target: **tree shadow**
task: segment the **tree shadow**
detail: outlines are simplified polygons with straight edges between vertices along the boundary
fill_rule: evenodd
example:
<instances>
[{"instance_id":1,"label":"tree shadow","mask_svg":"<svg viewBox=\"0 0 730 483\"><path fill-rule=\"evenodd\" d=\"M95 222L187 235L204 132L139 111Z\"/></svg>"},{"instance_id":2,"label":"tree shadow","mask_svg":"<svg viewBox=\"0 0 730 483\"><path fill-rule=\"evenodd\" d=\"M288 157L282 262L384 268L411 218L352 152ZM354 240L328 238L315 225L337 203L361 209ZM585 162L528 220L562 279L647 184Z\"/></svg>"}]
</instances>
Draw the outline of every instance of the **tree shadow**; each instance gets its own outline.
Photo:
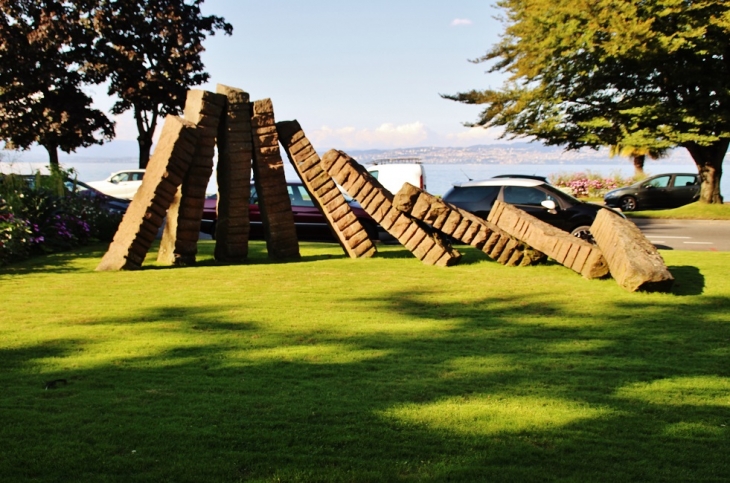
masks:
<instances>
[{"instance_id":1,"label":"tree shadow","mask_svg":"<svg viewBox=\"0 0 730 483\"><path fill-rule=\"evenodd\" d=\"M589 306L569 309L547 302L540 295L491 298L487 296L469 303L435 301L444 291L434 287L431 292L405 291L356 299L381 319L382 330L338 330L324 326L286 329L258 319L232 320L229 312L236 304L195 308L168 306L146 311L132 318L100 318L95 323L112 329L153 322L144 337L163 339L169 345L144 357L115 359L75 368L72 360L103 340L63 339L0 352L0 363L13 370L0 374L3 387L0 434L12 459L0 467L2 480L213 481L251 480L262 481L543 481L547 480L612 481L724 480L730 477L730 439L723 427L729 414L721 393L728 387L727 350L730 328L721 322L730 309L727 297L706 297L686 306L655 295L615 301L608 316L593 320ZM694 397L692 380L719 381L716 397ZM40 378L63 377L70 383L53 391L42 391ZM363 324L371 320L343 312L343 324ZM16 382L30 376L39 378L27 387ZM399 330L402 314L415 323Z\"/></svg>"}]
</instances>

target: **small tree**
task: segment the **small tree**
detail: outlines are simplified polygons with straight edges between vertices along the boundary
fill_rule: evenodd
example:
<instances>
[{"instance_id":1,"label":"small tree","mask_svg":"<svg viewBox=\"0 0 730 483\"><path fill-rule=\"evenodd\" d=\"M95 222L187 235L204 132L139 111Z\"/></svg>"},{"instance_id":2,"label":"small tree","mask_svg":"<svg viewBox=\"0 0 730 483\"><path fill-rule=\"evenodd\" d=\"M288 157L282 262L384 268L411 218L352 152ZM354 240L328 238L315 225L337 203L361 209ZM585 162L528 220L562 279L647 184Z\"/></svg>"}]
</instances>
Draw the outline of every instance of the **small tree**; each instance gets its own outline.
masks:
<instances>
[{"instance_id":1,"label":"small tree","mask_svg":"<svg viewBox=\"0 0 730 483\"><path fill-rule=\"evenodd\" d=\"M487 105L475 125L504 127L505 135L534 137L550 145L561 145L569 149L618 145L657 150L683 147L687 149L697 165L701 180L701 202L721 203L720 182L724 157L730 142L730 3L725 0L606 0L599 2L583 0L502 0L497 4L504 9L506 29L501 41L476 62L495 61L489 72L504 71L510 74L509 82L500 90L477 90L444 97L462 102Z\"/></svg>"},{"instance_id":2,"label":"small tree","mask_svg":"<svg viewBox=\"0 0 730 483\"><path fill-rule=\"evenodd\" d=\"M153 136L160 116L180 113L184 105L187 89L206 82L209 77L201 60L202 44L207 34L214 35L216 30L222 29L226 34L231 34L233 28L222 17L202 15L200 7L204 0L187 1L183 0L101 0L93 16L94 27L99 36L95 47L98 54L97 60L88 66L90 70L110 81L109 94L119 97L111 112L118 115L132 108L138 129L139 157L139 168L146 168L149 159Z\"/></svg>"},{"instance_id":3,"label":"small tree","mask_svg":"<svg viewBox=\"0 0 730 483\"><path fill-rule=\"evenodd\" d=\"M88 78L79 68L88 52L92 36L83 13L90 6L84 2L13 0L0 0L0 127L0 137L5 143L6 148L24 150L37 143L47 150L51 167L58 167L58 149L70 153L79 148L101 143L114 137L113 124L101 111L91 108L92 100L80 88Z\"/></svg>"},{"instance_id":4,"label":"small tree","mask_svg":"<svg viewBox=\"0 0 730 483\"><path fill-rule=\"evenodd\" d=\"M647 156L651 159L655 160L663 158L667 156L667 151L647 148L639 148L631 146L613 145L609 147L609 153L611 157L622 156L631 158L635 169L634 178L641 178L645 177L644 166L645 160Z\"/></svg>"}]
</instances>

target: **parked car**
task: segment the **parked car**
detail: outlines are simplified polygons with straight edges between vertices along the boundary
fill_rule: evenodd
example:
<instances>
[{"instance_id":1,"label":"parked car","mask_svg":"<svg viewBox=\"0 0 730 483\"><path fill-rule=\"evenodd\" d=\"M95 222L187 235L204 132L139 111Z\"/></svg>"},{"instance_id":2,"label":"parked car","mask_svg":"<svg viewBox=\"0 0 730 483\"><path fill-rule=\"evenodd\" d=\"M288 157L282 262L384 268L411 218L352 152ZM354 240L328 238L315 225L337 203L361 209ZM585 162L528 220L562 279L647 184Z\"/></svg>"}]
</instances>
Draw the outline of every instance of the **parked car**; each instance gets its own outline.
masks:
<instances>
[{"instance_id":1,"label":"parked car","mask_svg":"<svg viewBox=\"0 0 730 483\"><path fill-rule=\"evenodd\" d=\"M496 199L514 205L539 219L582 239L591 240L590 227L600 209L607 209L619 216L624 216L604 206L584 202L575 198L544 181L526 178L493 178L481 181L473 181L457 184L443 196L444 201L473 213L482 218L487 218Z\"/></svg>"},{"instance_id":2,"label":"parked car","mask_svg":"<svg viewBox=\"0 0 730 483\"><path fill-rule=\"evenodd\" d=\"M81 196L93 200L97 200L102 208L112 213L124 214L132 201L128 199L116 198L116 197L108 195L94 188L88 184L77 180L66 180L64 184L70 192L75 192Z\"/></svg>"},{"instance_id":3,"label":"parked car","mask_svg":"<svg viewBox=\"0 0 730 483\"><path fill-rule=\"evenodd\" d=\"M98 202L99 207L111 213L125 214L131 200L122 199L107 195L86 183L75 179L68 178L64 180L64 186L67 192L76 194L84 198ZM0 174L0 183L5 182L4 177L11 176L17 179L21 179L32 189L34 189L39 179L41 180L41 185L46 187L45 183L51 178L47 175L40 175L40 178L36 175L19 174L5 175Z\"/></svg>"},{"instance_id":4,"label":"parked car","mask_svg":"<svg viewBox=\"0 0 730 483\"><path fill-rule=\"evenodd\" d=\"M143 169L133 169L115 172L105 180L91 182L87 183L94 188L110 196L125 199L132 199L141 185L145 170Z\"/></svg>"},{"instance_id":5,"label":"parked car","mask_svg":"<svg viewBox=\"0 0 730 483\"><path fill-rule=\"evenodd\" d=\"M612 190L605 194L604 201L607 206L619 208L623 211L633 211L641 209L658 208L674 208L698 201L700 193L700 182L698 174L684 173L670 173L653 176L629 186Z\"/></svg>"},{"instance_id":6,"label":"parked car","mask_svg":"<svg viewBox=\"0 0 730 483\"><path fill-rule=\"evenodd\" d=\"M402 188L403 184L407 182L414 186L426 191L426 174L423 165L418 162L418 158L395 158L391 159L379 160L373 161L372 165L365 166L366 170L375 178L379 181L382 186L393 194L398 192Z\"/></svg>"},{"instance_id":7,"label":"parked car","mask_svg":"<svg viewBox=\"0 0 730 483\"><path fill-rule=\"evenodd\" d=\"M289 181L286 186L289 194L298 238L302 240L337 241L329 226L324 215L316 205L309 195L301 181ZM250 228L249 238L254 239L262 239L264 236L259 205L255 186L252 182L249 210ZM217 195L209 195L205 202L201 231L215 237L215 227L217 220ZM356 201L346 197L354 213L365 229L372 240L379 240L379 226L362 208Z\"/></svg>"},{"instance_id":8,"label":"parked car","mask_svg":"<svg viewBox=\"0 0 730 483\"><path fill-rule=\"evenodd\" d=\"M551 184L547 177L539 176L535 175L515 174L503 174L501 175L493 176L493 178L512 178L531 179L538 180L543 182L547 184Z\"/></svg>"}]
</instances>

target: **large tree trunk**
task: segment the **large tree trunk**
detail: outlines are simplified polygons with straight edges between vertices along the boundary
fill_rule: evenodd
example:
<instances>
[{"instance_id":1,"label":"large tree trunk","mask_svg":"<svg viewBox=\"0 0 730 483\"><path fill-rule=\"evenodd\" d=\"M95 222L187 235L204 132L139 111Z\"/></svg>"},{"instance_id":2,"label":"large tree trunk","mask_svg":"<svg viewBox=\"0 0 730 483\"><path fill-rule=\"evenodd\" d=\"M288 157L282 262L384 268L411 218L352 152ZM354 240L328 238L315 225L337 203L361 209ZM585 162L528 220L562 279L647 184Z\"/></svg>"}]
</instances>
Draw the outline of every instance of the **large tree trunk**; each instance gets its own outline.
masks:
<instances>
[{"instance_id":1,"label":"large tree trunk","mask_svg":"<svg viewBox=\"0 0 730 483\"><path fill-rule=\"evenodd\" d=\"M702 146L693 142L688 143L684 145L697 165L701 183L700 201L706 203L718 204L723 202L723 198L720 191L720 184L722 173L722 166L724 158L730 144L730 139L722 139L708 146Z\"/></svg>"},{"instance_id":2,"label":"large tree trunk","mask_svg":"<svg viewBox=\"0 0 730 483\"><path fill-rule=\"evenodd\" d=\"M645 177L644 164L646 156L644 155L634 155L632 157L635 170L635 178L641 178Z\"/></svg>"},{"instance_id":3,"label":"large tree trunk","mask_svg":"<svg viewBox=\"0 0 730 483\"><path fill-rule=\"evenodd\" d=\"M51 170L59 170L59 160L57 146L53 145L42 145L47 150L49 157L49 161Z\"/></svg>"}]
</instances>

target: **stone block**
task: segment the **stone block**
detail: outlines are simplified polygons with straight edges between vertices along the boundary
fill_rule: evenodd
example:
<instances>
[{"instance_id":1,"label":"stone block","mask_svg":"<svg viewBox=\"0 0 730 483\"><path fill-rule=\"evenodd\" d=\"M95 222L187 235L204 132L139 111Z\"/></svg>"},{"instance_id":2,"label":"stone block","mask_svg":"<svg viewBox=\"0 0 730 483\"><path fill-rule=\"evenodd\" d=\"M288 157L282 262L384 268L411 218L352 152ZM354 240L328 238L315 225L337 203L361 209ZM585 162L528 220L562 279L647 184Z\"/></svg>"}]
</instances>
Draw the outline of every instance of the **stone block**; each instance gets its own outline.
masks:
<instances>
[{"instance_id":1,"label":"stone block","mask_svg":"<svg viewBox=\"0 0 730 483\"><path fill-rule=\"evenodd\" d=\"M573 236L568 233L542 221L512 205L496 200L487 220L496 225L504 231L569 268L589 279L602 277L608 275L608 266L599 247L588 242ZM578 252L583 248L585 256L577 257Z\"/></svg>"},{"instance_id":2,"label":"stone block","mask_svg":"<svg viewBox=\"0 0 730 483\"><path fill-rule=\"evenodd\" d=\"M172 201L172 197L158 191L158 187L162 182L174 184L174 180L169 179L168 172L187 172L193 156L192 152L187 156L173 156L180 144L195 145L198 133L194 124L174 116L167 116L155 149L151 156L141 185L130 204L108 250L95 270L102 271L132 269L139 269L152 241L148 238L150 232L156 234L161 225L161 217L152 218L145 215L151 211L157 213L166 212Z\"/></svg>"},{"instance_id":3,"label":"stone block","mask_svg":"<svg viewBox=\"0 0 730 483\"><path fill-rule=\"evenodd\" d=\"M327 173L341 185L348 193L352 197L358 201L366 212L398 241L403 244L418 258L424 263L432 265L455 265L461 257L460 253L452 248L448 241L432 230L428 225L418 223L414 220L404 221L389 213L393 209L393 195L387 190L363 167L343 151L329 150L322 158L322 163ZM436 249L437 253L427 256L431 251ZM415 225L411 231L409 225Z\"/></svg>"},{"instance_id":4,"label":"stone block","mask_svg":"<svg viewBox=\"0 0 730 483\"><path fill-rule=\"evenodd\" d=\"M430 225L445 235L483 250L488 256L505 265L524 265L536 263L545 257L529 246L516 240L512 236L493 224L442 200L408 183L405 183L394 197L393 206L398 210L408 216ZM486 249L482 248L491 237L492 241Z\"/></svg>"},{"instance_id":5,"label":"stone block","mask_svg":"<svg viewBox=\"0 0 730 483\"><path fill-rule=\"evenodd\" d=\"M670 292L673 285L674 279L657 249L643 234L634 223L606 210L600 210L591 227L591 231L607 262L611 274L620 286L629 291Z\"/></svg>"}]
</instances>

